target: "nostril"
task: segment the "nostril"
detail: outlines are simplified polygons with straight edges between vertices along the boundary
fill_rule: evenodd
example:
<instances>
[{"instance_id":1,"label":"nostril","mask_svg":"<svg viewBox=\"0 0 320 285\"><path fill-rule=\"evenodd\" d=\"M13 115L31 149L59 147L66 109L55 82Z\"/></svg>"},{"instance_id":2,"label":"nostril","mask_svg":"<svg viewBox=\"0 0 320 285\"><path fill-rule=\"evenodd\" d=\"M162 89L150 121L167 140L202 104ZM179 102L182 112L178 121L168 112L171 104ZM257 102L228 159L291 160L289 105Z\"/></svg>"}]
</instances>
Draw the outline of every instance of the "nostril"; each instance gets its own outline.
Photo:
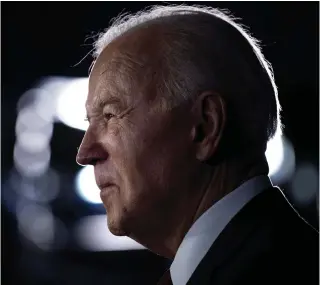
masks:
<instances>
[{"instance_id":1,"label":"nostril","mask_svg":"<svg viewBox=\"0 0 320 285\"><path fill-rule=\"evenodd\" d=\"M107 159L108 155L107 153L100 144L94 143L89 144L91 145L84 145L82 142L82 145L78 148L78 152L76 158L76 162L80 165L84 166L89 165L96 165L100 160L104 160Z\"/></svg>"},{"instance_id":2,"label":"nostril","mask_svg":"<svg viewBox=\"0 0 320 285\"><path fill-rule=\"evenodd\" d=\"M96 158L92 158L89 164L95 166L100 159Z\"/></svg>"}]
</instances>

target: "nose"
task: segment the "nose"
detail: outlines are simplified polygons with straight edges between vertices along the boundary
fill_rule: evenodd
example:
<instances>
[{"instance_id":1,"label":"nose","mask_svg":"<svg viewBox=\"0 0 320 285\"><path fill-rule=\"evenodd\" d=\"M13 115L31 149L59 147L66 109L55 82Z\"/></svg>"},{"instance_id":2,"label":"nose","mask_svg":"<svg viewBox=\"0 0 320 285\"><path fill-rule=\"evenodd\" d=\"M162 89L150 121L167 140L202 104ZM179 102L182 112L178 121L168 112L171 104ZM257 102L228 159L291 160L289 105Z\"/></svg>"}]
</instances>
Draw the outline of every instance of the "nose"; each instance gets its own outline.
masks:
<instances>
[{"instance_id":1,"label":"nose","mask_svg":"<svg viewBox=\"0 0 320 285\"><path fill-rule=\"evenodd\" d=\"M92 132L89 126L89 128L85 134L81 144L78 150L78 152L76 158L76 162L80 165L84 166L88 165L92 165L94 166L98 161L106 159L107 157L106 151L104 150L102 144L97 142L97 141L94 134Z\"/></svg>"}]
</instances>

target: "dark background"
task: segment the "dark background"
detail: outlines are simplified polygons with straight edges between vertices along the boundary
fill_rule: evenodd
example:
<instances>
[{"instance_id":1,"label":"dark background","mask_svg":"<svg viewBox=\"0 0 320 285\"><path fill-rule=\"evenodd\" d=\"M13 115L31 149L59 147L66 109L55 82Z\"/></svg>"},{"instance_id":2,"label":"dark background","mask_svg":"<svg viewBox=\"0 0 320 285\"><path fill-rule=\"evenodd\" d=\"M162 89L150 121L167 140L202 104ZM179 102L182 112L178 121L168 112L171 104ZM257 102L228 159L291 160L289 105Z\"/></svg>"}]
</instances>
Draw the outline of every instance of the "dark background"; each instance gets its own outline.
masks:
<instances>
[{"instance_id":1,"label":"dark background","mask_svg":"<svg viewBox=\"0 0 320 285\"><path fill-rule=\"evenodd\" d=\"M88 37L102 31L107 27L110 20L121 12L135 12L147 6L164 2L1 2L1 48L2 70L1 103L2 129L1 134L2 218L2 284L95 284L135 284L152 283L160 276L168 264L165 260L146 251L102 252L89 252L75 246L71 241L64 247L51 252L46 252L35 248L22 238L19 233L16 216L10 207L12 200L3 194L9 192L6 182L13 168L13 149L15 142L15 122L17 114L17 102L22 94L47 76L86 77L92 60L89 55L81 64L75 66L91 49L92 40L84 41ZM263 41L263 53L273 66L281 104L283 109L282 118L285 127L284 133L294 146L297 164L307 162L312 164L318 171L319 153L319 95L318 91L319 37L318 2L198 2L197 4L230 9L235 16L242 18L242 23L249 27L254 36ZM71 181L79 167L75 162L76 148L80 143L84 132L69 128L62 124L55 124L51 144L51 165L63 178L61 196L52 205L54 211L59 212L61 218L68 226L81 216L101 212L101 208L95 208L78 200L71 201L67 204L64 199L67 191L72 191ZM302 208L306 218L316 226L318 222L315 201Z\"/></svg>"}]
</instances>

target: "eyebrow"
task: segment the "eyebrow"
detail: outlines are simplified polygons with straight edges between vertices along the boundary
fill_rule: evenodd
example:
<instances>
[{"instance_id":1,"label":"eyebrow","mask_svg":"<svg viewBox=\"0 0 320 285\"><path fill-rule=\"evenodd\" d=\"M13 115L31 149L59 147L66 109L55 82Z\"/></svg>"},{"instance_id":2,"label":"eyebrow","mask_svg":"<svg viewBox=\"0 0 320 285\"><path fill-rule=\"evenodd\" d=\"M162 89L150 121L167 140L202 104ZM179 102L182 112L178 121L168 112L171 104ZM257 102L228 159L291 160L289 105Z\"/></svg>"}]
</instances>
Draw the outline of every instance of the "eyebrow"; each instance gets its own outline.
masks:
<instances>
[{"instance_id":1,"label":"eyebrow","mask_svg":"<svg viewBox=\"0 0 320 285\"><path fill-rule=\"evenodd\" d=\"M105 107L107 105L123 105L123 104L122 100L118 97L114 96L110 96L106 98L101 96L97 96L99 97L94 101L93 106L94 109L97 109Z\"/></svg>"}]
</instances>

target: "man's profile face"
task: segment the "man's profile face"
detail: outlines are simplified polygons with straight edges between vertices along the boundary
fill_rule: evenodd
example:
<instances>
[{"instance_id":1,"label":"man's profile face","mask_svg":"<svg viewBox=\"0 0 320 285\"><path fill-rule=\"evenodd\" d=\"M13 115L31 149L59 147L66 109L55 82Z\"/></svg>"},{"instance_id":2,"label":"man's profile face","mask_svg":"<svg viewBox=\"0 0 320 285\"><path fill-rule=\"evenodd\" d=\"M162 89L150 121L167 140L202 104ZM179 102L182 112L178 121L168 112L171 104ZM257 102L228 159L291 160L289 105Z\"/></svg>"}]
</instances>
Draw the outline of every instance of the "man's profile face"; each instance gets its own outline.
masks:
<instances>
[{"instance_id":1,"label":"man's profile face","mask_svg":"<svg viewBox=\"0 0 320 285\"><path fill-rule=\"evenodd\" d=\"M146 69L135 66L122 52L126 49L120 44L112 44L104 50L95 63L89 79L89 91L86 104L87 112L90 124L82 142L77 158L79 164L93 164L97 184L101 190L101 198L107 212L109 229L113 234L122 235L148 234L155 230L162 224L169 223L173 211L178 208L188 194L187 189L190 185L193 175L190 165L192 165L192 151L188 142L190 138L190 126L185 107L179 107L169 111L159 108L159 98L155 97L157 85L149 74Z\"/></svg>"}]
</instances>

